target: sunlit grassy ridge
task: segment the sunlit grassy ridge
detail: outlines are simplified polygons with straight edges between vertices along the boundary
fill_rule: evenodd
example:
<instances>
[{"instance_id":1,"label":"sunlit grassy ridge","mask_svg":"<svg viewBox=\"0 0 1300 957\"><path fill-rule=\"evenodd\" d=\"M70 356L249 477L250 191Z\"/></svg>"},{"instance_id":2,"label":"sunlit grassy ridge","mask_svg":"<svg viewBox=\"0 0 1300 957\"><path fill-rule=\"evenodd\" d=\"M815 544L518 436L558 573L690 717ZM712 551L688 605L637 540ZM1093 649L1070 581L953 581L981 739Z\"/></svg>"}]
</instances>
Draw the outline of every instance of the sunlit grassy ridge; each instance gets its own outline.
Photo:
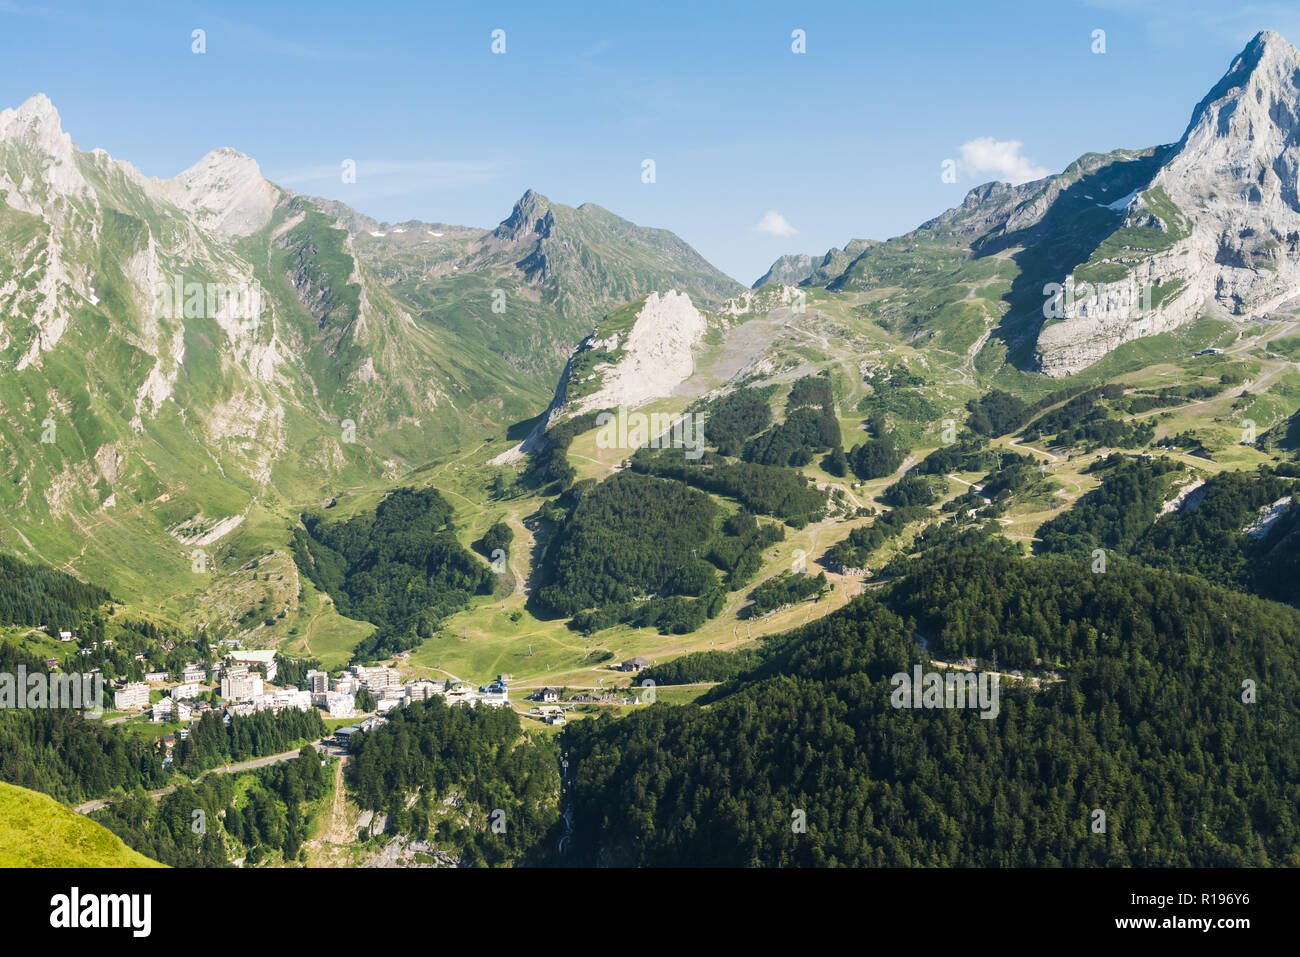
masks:
<instances>
[{"instance_id":1,"label":"sunlit grassy ridge","mask_svg":"<svg viewBox=\"0 0 1300 957\"><path fill-rule=\"evenodd\" d=\"M164 866L127 847L122 840L101 825L73 811L49 797L37 792L0 782L0 867L98 867L115 868Z\"/></svg>"}]
</instances>

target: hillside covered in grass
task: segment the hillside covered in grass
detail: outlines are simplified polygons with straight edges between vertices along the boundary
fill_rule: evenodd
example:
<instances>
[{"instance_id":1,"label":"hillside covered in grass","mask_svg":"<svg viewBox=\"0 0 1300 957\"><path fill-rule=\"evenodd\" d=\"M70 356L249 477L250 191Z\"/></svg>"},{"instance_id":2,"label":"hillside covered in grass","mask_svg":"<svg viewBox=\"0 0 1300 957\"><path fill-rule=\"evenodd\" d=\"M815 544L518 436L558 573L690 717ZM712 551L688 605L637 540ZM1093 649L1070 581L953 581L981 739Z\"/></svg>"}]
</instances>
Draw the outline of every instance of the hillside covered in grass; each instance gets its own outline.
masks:
<instances>
[{"instance_id":1,"label":"hillside covered in grass","mask_svg":"<svg viewBox=\"0 0 1300 957\"><path fill-rule=\"evenodd\" d=\"M69 809L44 794L0 782L0 867L78 867L91 868L160 867L164 866L127 847L120 838L99 824Z\"/></svg>"}]
</instances>

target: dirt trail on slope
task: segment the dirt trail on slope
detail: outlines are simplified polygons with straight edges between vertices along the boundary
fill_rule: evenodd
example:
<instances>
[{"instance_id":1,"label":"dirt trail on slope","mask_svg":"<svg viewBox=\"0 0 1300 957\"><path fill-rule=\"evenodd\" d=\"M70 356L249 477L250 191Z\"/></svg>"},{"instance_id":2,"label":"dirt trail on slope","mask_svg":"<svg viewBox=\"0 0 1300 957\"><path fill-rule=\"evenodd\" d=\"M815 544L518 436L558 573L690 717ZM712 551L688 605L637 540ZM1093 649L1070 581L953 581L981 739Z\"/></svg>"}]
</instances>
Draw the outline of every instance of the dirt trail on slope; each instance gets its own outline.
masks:
<instances>
[{"instance_id":1,"label":"dirt trail on slope","mask_svg":"<svg viewBox=\"0 0 1300 957\"><path fill-rule=\"evenodd\" d=\"M344 780L344 768L348 760L347 756L342 756L335 766L333 797L328 811L322 818L316 837L307 842L309 866L353 866L352 856L348 846L355 841L357 833L357 823L349 818Z\"/></svg>"}]
</instances>

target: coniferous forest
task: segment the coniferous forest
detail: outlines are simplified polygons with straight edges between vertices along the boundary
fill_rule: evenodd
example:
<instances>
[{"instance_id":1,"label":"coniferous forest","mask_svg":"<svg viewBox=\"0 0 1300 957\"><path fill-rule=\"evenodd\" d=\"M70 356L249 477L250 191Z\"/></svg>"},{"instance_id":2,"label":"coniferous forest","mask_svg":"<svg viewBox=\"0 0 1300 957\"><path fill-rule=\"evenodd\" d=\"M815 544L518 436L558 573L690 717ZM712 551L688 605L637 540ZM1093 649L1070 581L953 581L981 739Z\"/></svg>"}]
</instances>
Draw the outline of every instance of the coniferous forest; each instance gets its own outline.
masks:
<instances>
[{"instance_id":1,"label":"coniferous forest","mask_svg":"<svg viewBox=\"0 0 1300 957\"><path fill-rule=\"evenodd\" d=\"M926 555L883 601L863 596L841 611L765 644L760 662L720 685L706 707L653 705L618 721L605 717L566 728L565 743L574 766L572 863L648 865L1037 865L1158 866L1300 865L1300 819L1290 786L1300 775L1293 702L1300 696L1300 612L1191 578L1140 569L1097 576L1084 564L1056 558L1028 561L975 535ZM902 710L891 707L889 676L925 659L918 634L936 657L973 656L1004 669L1043 674L1041 687L1008 675L1001 685L1000 713L991 721L968 709ZM1105 833L1092 830L1097 810L1105 813ZM1242 699L1249 681L1259 694L1250 704Z\"/></svg>"},{"instance_id":2,"label":"coniferous forest","mask_svg":"<svg viewBox=\"0 0 1300 957\"><path fill-rule=\"evenodd\" d=\"M373 514L361 514L342 522L330 522L319 513L305 515L302 528L294 529L294 555L302 572L335 599L344 615L374 622L379 630L359 644L353 653L356 660L371 660L412 647L434 633L442 619L464 606L474 595L491 593L496 581L491 569L465 549L456 538L452 506L434 489L396 489L379 503Z\"/></svg>"}]
</instances>

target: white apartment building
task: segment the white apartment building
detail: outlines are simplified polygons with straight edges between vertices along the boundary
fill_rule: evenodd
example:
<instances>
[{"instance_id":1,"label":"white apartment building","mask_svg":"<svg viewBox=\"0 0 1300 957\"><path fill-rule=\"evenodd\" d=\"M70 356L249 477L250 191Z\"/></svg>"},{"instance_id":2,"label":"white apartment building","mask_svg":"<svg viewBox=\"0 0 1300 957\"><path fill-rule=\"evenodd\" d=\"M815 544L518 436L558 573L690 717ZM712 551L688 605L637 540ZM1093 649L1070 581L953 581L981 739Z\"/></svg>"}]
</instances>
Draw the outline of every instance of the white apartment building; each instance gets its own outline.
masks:
<instances>
[{"instance_id":1,"label":"white apartment building","mask_svg":"<svg viewBox=\"0 0 1300 957\"><path fill-rule=\"evenodd\" d=\"M187 664L183 670L182 676L182 680L187 683L202 683L206 681L207 675L206 670L202 665L196 664Z\"/></svg>"},{"instance_id":2,"label":"white apartment building","mask_svg":"<svg viewBox=\"0 0 1300 957\"><path fill-rule=\"evenodd\" d=\"M413 681L409 681L404 684L404 704L408 705L413 702L426 700L436 695L442 695L442 683L426 679L420 679Z\"/></svg>"},{"instance_id":3,"label":"white apartment building","mask_svg":"<svg viewBox=\"0 0 1300 957\"><path fill-rule=\"evenodd\" d=\"M371 667L363 666L354 666L353 671L361 685L377 697L382 697L382 692L401 689L401 681L397 672L392 669L382 666Z\"/></svg>"},{"instance_id":4,"label":"white apartment building","mask_svg":"<svg viewBox=\"0 0 1300 957\"><path fill-rule=\"evenodd\" d=\"M355 712L355 699L354 695L328 691L326 692L312 693L312 705L327 712L333 717L345 718L352 716Z\"/></svg>"},{"instance_id":5,"label":"white apartment building","mask_svg":"<svg viewBox=\"0 0 1300 957\"><path fill-rule=\"evenodd\" d=\"M292 687L287 688L278 688L254 697L253 702L258 710L269 710L275 712L288 708L294 708L305 711L312 707L312 697L310 692L300 691Z\"/></svg>"},{"instance_id":6,"label":"white apartment building","mask_svg":"<svg viewBox=\"0 0 1300 957\"><path fill-rule=\"evenodd\" d=\"M260 675L250 674L247 669L242 667L228 669L221 679L221 696L236 702L246 702L263 695L263 681Z\"/></svg>"},{"instance_id":7,"label":"white apartment building","mask_svg":"<svg viewBox=\"0 0 1300 957\"><path fill-rule=\"evenodd\" d=\"M361 686L359 681L354 676L345 674L334 680L331 684L331 690L341 693L355 695Z\"/></svg>"},{"instance_id":8,"label":"white apartment building","mask_svg":"<svg viewBox=\"0 0 1300 957\"><path fill-rule=\"evenodd\" d=\"M114 693L114 705L116 710L123 710L148 707L149 703L150 691L148 685L142 682L128 684Z\"/></svg>"}]
</instances>

